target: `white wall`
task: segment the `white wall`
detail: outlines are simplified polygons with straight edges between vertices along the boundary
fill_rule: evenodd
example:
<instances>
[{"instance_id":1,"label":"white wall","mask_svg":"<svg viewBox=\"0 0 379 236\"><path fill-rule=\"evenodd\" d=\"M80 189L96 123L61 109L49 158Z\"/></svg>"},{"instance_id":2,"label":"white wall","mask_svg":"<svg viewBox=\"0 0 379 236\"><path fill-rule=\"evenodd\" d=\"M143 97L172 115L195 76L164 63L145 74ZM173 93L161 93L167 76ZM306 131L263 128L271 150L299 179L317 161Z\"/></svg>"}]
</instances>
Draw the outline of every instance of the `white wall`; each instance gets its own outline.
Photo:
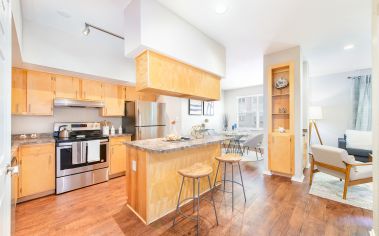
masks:
<instances>
[{"instance_id":1,"label":"white wall","mask_svg":"<svg viewBox=\"0 0 379 236\"><path fill-rule=\"evenodd\" d=\"M14 22L15 28L17 35L17 39L20 49L22 50L23 45L22 41L23 33L23 20L22 16L21 5L20 0L12 0L11 4L13 20Z\"/></svg>"},{"instance_id":2,"label":"white wall","mask_svg":"<svg viewBox=\"0 0 379 236\"><path fill-rule=\"evenodd\" d=\"M258 86L253 86L244 88L227 90L224 90L224 108L225 112L228 116L229 122L229 129L234 123L238 123L238 105L237 101L238 97L245 96L263 94L263 85L256 85Z\"/></svg>"},{"instance_id":3,"label":"white wall","mask_svg":"<svg viewBox=\"0 0 379 236\"><path fill-rule=\"evenodd\" d=\"M206 125L206 128L211 128L217 131L222 131L224 110L223 101L223 93L221 93L221 101L215 101L215 109L214 116L204 116L188 115L188 99L182 98L173 97L165 96L159 96L158 101L166 103L166 118L168 123L173 120L177 121L175 127L177 133L181 135L189 135L191 132L192 126L197 125L204 123L205 118L209 121ZM170 132L170 127L168 124L167 132Z\"/></svg>"},{"instance_id":4,"label":"white wall","mask_svg":"<svg viewBox=\"0 0 379 236\"><path fill-rule=\"evenodd\" d=\"M126 29L125 54L133 58L144 49L150 49L196 67L223 77L225 74L225 47L207 36L202 32L154 0L134 0L127 7L125 13Z\"/></svg>"},{"instance_id":5,"label":"white wall","mask_svg":"<svg viewBox=\"0 0 379 236\"><path fill-rule=\"evenodd\" d=\"M65 107L61 108L54 108L54 116L12 116L12 134L19 134L42 133L53 133L53 126L54 122L93 122L106 120L112 122L116 129L120 126L122 121L120 117L116 118L103 117L99 116L99 108L76 108Z\"/></svg>"},{"instance_id":6,"label":"white wall","mask_svg":"<svg viewBox=\"0 0 379 236\"><path fill-rule=\"evenodd\" d=\"M309 105L321 106L323 111L323 119L316 122L317 123L322 140L325 145L338 146L338 138L343 136L346 130L347 129L353 129L353 89L354 81L346 78L355 75L358 73L368 74L372 71L368 68L367 70L353 71L347 72L316 77L312 77L309 82L310 84L310 98ZM313 129L312 142L317 143L318 141Z\"/></svg>"},{"instance_id":7,"label":"white wall","mask_svg":"<svg viewBox=\"0 0 379 236\"><path fill-rule=\"evenodd\" d=\"M265 110L268 111L268 86L267 84L268 80L268 76L267 72L270 66L290 62L294 62L294 98L295 102L294 107L294 121L295 125L294 129L295 149L295 174L291 179L297 181L302 181L304 177L303 172L303 155L302 141L303 113L301 104L302 86L302 80L303 64L301 50L300 46L296 47L291 48L281 51L272 53L264 56L264 73L265 71L264 88ZM264 118L265 122L264 127L265 132L264 145L265 150L268 150L268 123L267 125L268 117L268 113L264 112ZM267 152L265 152L265 167L266 169L265 173L269 173L268 170L268 163Z\"/></svg>"},{"instance_id":8,"label":"white wall","mask_svg":"<svg viewBox=\"0 0 379 236\"><path fill-rule=\"evenodd\" d=\"M373 117L373 129L373 157L379 157L379 52L379 0L372 0L372 36L373 38L372 43L373 77L372 81L373 85L372 91L373 93L373 101L372 105ZM374 189L374 193L373 200L374 198L373 215L373 235L379 235L379 158L374 158L373 159L373 166L374 174L373 172Z\"/></svg>"},{"instance_id":9,"label":"white wall","mask_svg":"<svg viewBox=\"0 0 379 236\"><path fill-rule=\"evenodd\" d=\"M123 52L123 41L117 38L111 37L95 30L91 31L91 36L86 37L80 33L74 34L59 30L55 28L39 24L35 22L24 20L23 25L23 36L22 59L24 63L53 68L85 74L127 82L135 82L135 66L133 60L125 58Z\"/></svg>"}]
</instances>

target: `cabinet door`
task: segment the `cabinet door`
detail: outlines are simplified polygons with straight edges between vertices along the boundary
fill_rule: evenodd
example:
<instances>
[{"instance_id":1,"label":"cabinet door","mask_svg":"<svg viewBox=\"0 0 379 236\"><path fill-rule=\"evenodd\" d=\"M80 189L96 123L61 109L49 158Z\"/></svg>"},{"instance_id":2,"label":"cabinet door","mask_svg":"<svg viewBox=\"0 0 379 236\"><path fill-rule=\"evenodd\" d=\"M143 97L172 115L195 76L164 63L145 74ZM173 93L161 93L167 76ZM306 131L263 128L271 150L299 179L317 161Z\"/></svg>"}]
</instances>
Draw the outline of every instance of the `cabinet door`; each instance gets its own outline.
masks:
<instances>
[{"instance_id":1,"label":"cabinet door","mask_svg":"<svg viewBox=\"0 0 379 236\"><path fill-rule=\"evenodd\" d=\"M79 79L67 76L59 75L55 75L53 76L54 84L55 98L80 99L79 98Z\"/></svg>"},{"instance_id":2,"label":"cabinet door","mask_svg":"<svg viewBox=\"0 0 379 236\"><path fill-rule=\"evenodd\" d=\"M126 145L122 144L117 144L119 145L113 145L111 146L110 165L110 175L120 173L125 172L126 168Z\"/></svg>"},{"instance_id":3,"label":"cabinet door","mask_svg":"<svg viewBox=\"0 0 379 236\"><path fill-rule=\"evenodd\" d=\"M142 92L137 92L137 94L138 100L145 101L155 102L157 99L156 95Z\"/></svg>"},{"instance_id":4,"label":"cabinet door","mask_svg":"<svg viewBox=\"0 0 379 236\"><path fill-rule=\"evenodd\" d=\"M103 93L103 98L105 105L105 106L102 110L102 115L105 116L123 116L124 114L124 96L125 98L123 87L118 85L110 84L103 84L103 89L104 95Z\"/></svg>"},{"instance_id":5,"label":"cabinet door","mask_svg":"<svg viewBox=\"0 0 379 236\"><path fill-rule=\"evenodd\" d=\"M34 71L27 71L27 102L28 106L27 109L29 114L34 115L53 115L53 92L52 79L50 74L42 72Z\"/></svg>"},{"instance_id":6,"label":"cabinet door","mask_svg":"<svg viewBox=\"0 0 379 236\"><path fill-rule=\"evenodd\" d=\"M102 83L98 81L92 80L82 80L82 90L81 97L83 100L87 100L98 101L102 100L102 92L103 94L102 87Z\"/></svg>"},{"instance_id":7,"label":"cabinet door","mask_svg":"<svg viewBox=\"0 0 379 236\"><path fill-rule=\"evenodd\" d=\"M132 86L126 86L125 89L125 101L133 101L137 100L137 95L136 88Z\"/></svg>"},{"instance_id":8,"label":"cabinet door","mask_svg":"<svg viewBox=\"0 0 379 236\"><path fill-rule=\"evenodd\" d=\"M288 134L289 135L281 134L271 134L269 137L269 162L271 171L278 172L286 174L293 174L293 154L292 135Z\"/></svg>"},{"instance_id":9,"label":"cabinet door","mask_svg":"<svg viewBox=\"0 0 379 236\"><path fill-rule=\"evenodd\" d=\"M27 112L27 97L26 86L27 88L26 70L22 69L14 68L12 70L12 105L11 110L12 108L12 114L26 114Z\"/></svg>"},{"instance_id":10,"label":"cabinet door","mask_svg":"<svg viewBox=\"0 0 379 236\"><path fill-rule=\"evenodd\" d=\"M20 152L21 165L20 180L20 197L23 197L39 193L41 193L55 189L55 155L54 144L45 144L43 145L38 145L22 146Z\"/></svg>"}]
</instances>

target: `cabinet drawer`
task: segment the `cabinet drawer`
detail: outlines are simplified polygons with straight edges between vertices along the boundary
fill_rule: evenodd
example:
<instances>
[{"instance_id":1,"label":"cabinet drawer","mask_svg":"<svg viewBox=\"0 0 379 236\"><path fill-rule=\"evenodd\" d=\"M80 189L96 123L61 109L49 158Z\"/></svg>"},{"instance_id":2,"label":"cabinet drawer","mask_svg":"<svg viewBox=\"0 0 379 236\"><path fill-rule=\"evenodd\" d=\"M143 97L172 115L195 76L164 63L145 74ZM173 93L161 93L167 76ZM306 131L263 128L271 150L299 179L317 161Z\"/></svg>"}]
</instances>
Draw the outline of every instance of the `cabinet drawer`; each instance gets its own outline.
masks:
<instances>
[{"instance_id":1,"label":"cabinet drawer","mask_svg":"<svg viewBox=\"0 0 379 236\"><path fill-rule=\"evenodd\" d=\"M36 144L24 145L20 147L20 154L21 156L28 155L36 155L48 153L55 153L55 145L54 143L51 143L47 144Z\"/></svg>"},{"instance_id":2,"label":"cabinet drawer","mask_svg":"<svg viewBox=\"0 0 379 236\"><path fill-rule=\"evenodd\" d=\"M123 136L121 137L111 137L110 139L110 143L111 147L113 145L125 144L123 143L131 140L131 137L129 136Z\"/></svg>"}]
</instances>

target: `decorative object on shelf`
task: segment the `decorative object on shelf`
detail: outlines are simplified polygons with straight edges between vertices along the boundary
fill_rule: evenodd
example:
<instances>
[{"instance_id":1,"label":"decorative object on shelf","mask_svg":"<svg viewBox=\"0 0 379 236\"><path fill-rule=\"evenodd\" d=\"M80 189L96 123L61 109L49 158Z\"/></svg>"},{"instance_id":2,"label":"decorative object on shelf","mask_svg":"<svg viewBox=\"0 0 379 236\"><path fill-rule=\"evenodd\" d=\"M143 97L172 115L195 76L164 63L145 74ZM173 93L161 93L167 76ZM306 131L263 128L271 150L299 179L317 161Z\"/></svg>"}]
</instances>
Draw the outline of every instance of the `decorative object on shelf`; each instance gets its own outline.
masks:
<instances>
[{"instance_id":1,"label":"decorative object on shelf","mask_svg":"<svg viewBox=\"0 0 379 236\"><path fill-rule=\"evenodd\" d=\"M204 101L203 104L203 115L208 116L213 116L214 114L214 102L212 101Z\"/></svg>"},{"instance_id":2,"label":"decorative object on shelf","mask_svg":"<svg viewBox=\"0 0 379 236\"><path fill-rule=\"evenodd\" d=\"M283 107L281 108L279 108L279 113L286 114L287 114L287 109Z\"/></svg>"},{"instance_id":3,"label":"decorative object on shelf","mask_svg":"<svg viewBox=\"0 0 379 236\"><path fill-rule=\"evenodd\" d=\"M320 120L324 118L323 117L322 108L319 106L311 106L308 111L309 127L309 144L311 144L312 130L313 126L314 127L320 144L323 145L316 122L316 120Z\"/></svg>"},{"instance_id":4,"label":"decorative object on shelf","mask_svg":"<svg viewBox=\"0 0 379 236\"><path fill-rule=\"evenodd\" d=\"M199 125L196 125L192 127L191 136L192 136L197 139L204 138L204 129L203 124Z\"/></svg>"},{"instance_id":5,"label":"decorative object on shelf","mask_svg":"<svg viewBox=\"0 0 379 236\"><path fill-rule=\"evenodd\" d=\"M288 80L282 77L280 78L277 80L276 79L275 86L277 89L282 89L288 86L289 84Z\"/></svg>"},{"instance_id":6,"label":"decorative object on shelf","mask_svg":"<svg viewBox=\"0 0 379 236\"><path fill-rule=\"evenodd\" d=\"M197 100L189 99L189 106L188 111L189 113L187 114L192 115L202 115L203 111L203 102L199 100Z\"/></svg>"},{"instance_id":7,"label":"decorative object on shelf","mask_svg":"<svg viewBox=\"0 0 379 236\"><path fill-rule=\"evenodd\" d=\"M278 128L279 133L285 133L286 132L285 128L281 127Z\"/></svg>"},{"instance_id":8,"label":"decorative object on shelf","mask_svg":"<svg viewBox=\"0 0 379 236\"><path fill-rule=\"evenodd\" d=\"M225 131L229 130L228 129L228 125L229 119L227 114L224 114L223 121L224 132Z\"/></svg>"}]
</instances>

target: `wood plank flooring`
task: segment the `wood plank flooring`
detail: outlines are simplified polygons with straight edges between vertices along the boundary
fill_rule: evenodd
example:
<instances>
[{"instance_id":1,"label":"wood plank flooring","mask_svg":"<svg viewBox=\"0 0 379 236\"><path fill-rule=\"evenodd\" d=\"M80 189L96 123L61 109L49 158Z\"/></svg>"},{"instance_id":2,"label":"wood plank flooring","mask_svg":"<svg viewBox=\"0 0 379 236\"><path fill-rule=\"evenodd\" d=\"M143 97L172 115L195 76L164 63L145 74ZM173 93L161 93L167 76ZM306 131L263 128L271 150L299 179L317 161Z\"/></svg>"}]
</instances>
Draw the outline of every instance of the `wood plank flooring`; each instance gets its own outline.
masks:
<instances>
[{"instance_id":1,"label":"wood plank flooring","mask_svg":"<svg viewBox=\"0 0 379 236\"><path fill-rule=\"evenodd\" d=\"M247 201L244 205L242 190L235 186L235 202L234 213L231 208L231 195L219 192L215 193L215 197L219 220L219 226L216 227L213 209L207 202L203 201L201 205L201 215L205 217L201 221L201 235L228 235L233 236L244 235L249 236L254 235L318 235L369 235L368 231L372 229L372 212L362 209L309 195L308 174L305 183L295 183L286 178L277 176L266 176L261 174L263 162L241 163L246 189ZM144 225L132 212L126 205L125 176L110 181L57 196L50 196L19 204L16 210L16 235L134 235L146 235L150 236L159 235L196 235L195 221L187 220L180 220L176 226L172 227L172 214L148 226ZM188 214L193 210L189 205Z\"/></svg>"}]
</instances>

